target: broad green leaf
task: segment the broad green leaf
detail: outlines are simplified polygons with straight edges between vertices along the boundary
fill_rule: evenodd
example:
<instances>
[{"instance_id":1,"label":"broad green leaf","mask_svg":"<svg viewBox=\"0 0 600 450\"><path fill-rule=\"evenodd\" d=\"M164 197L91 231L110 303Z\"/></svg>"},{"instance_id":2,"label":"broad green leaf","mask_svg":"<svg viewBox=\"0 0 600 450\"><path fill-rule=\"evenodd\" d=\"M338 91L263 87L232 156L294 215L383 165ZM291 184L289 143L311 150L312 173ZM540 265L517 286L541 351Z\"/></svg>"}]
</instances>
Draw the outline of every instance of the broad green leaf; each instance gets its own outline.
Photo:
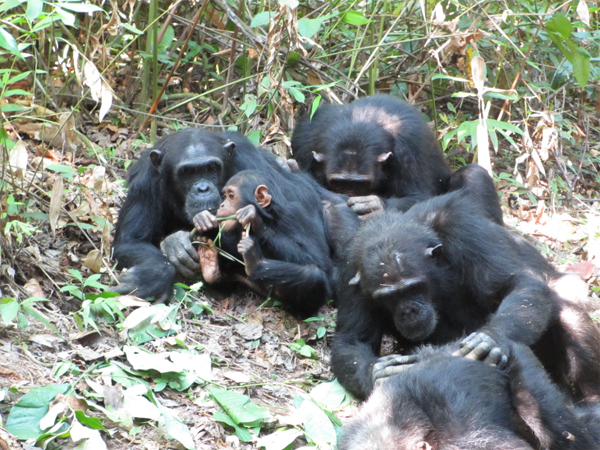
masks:
<instances>
[{"instance_id":1,"label":"broad green leaf","mask_svg":"<svg viewBox=\"0 0 600 450\"><path fill-rule=\"evenodd\" d=\"M127 23L123 21L121 25L127 30L135 34L140 35L144 34L143 31L140 30L136 28L130 24Z\"/></svg>"},{"instance_id":2,"label":"broad green leaf","mask_svg":"<svg viewBox=\"0 0 600 450\"><path fill-rule=\"evenodd\" d=\"M66 165L58 164L52 164L48 166L47 165L47 169L52 171L54 172L67 174L73 176L77 175L77 170L74 168ZM80 281L82 281L81 278Z\"/></svg>"},{"instance_id":3,"label":"broad green leaf","mask_svg":"<svg viewBox=\"0 0 600 450\"><path fill-rule=\"evenodd\" d=\"M6 90L3 94L4 97L9 97L15 95L24 95L29 96L33 94L21 89L14 89L12 90Z\"/></svg>"},{"instance_id":4,"label":"broad green leaf","mask_svg":"<svg viewBox=\"0 0 600 450\"><path fill-rule=\"evenodd\" d=\"M23 111L29 109L29 108L14 104L5 104L0 107L0 111L3 112L18 112Z\"/></svg>"},{"instance_id":5,"label":"broad green leaf","mask_svg":"<svg viewBox=\"0 0 600 450\"><path fill-rule=\"evenodd\" d=\"M37 388L24 395L14 406L11 410L7 419L5 427L7 431L23 440L28 439L38 439L43 433L39 426L40 422L49 410L49 404L59 393L64 394L70 389L70 384L61 384L59 385L53 385Z\"/></svg>"},{"instance_id":6,"label":"broad green leaf","mask_svg":"<svg viewBox=\"0 0 600 450\"><path fill-rule=\"evenodd\" d=\"M254 146L258 146L260 145L260 141L262 137L262 133L261 130L254 130L249 133L248 133L247 137Z\"/></svg>"},{"instance_id":7,"label":"broad green leaf","mask_svg":"<svg viewBox=\"0 0 600 450\"><path fill-rule=\"evenodd\" d=\"M573 73L579 85L583 88L587 85L590 75L590 54L584 49L580 47L571 40L567 40L566 44L569 48L571 52L571 59L569 59L573 67Z\"/></svg>"},{"instance_id":8,"label":"broad green leaf","mask_svg":"<svg viewBox=\"0 0 600 450\"><path fill-rule=\"evenodd\" d=\"M302 418L304 425L304 429L306 436L321 448L331 448L336 444L337 438L335 429L332 423L324 411L311 400L305 399L300 406L299 413Z\"/></svg>"},{"instance_id":9,"label":"broad green leaf","mask_svg":"<svg viewBox=\"0 0 600 450\"><path fill-rule=\"evenodd\" d=\"M192 436L186 424L182 422L177 415L176 412L157 403L158 408L161 414L160 424L163 425L167 432L168 437L176 440L182 444L187 449L194 450L195 446Z\"/></svg>"},{"instance_id":10,"label":"broad green leaf","mask_svg":"<svg viewBox=\"0 0 600 450\"><path fill-rule=\"evenodd\" d=\"M433 80L441 79L445 79L460 82L469 83L469 80L467 79L457 77L453 77L448 75L442 74L435 74L430 78Z\"/></svg>"},{"instance_id":11,"label":"broad green leaf","mask_svg":"<svg viewBox=\"0 0 600 450\"><path fill-rule=\"evenodd\" d=\"M265 26L269 24L270 17L274 14L270 11L265 11L255 15L252 20L250 25L253 29L254 28L261 26Z\"/></svg>"},{"instance_id":12,"label":"broad green leaf","mask_svg":"<svg viewBox=\"0 0 600 450\"><path fill-rule=\"evenodd\" d=\"M508 122L500 121L493 119L487 119L486 123L489 128L500 129L510 131L522 135L524 134L522 130L515 125Z\"/></svg>"},{"instance_id":13,"label":"broad green leaf","mask_svg":"<svg viewBox=\"0 0 600 450\"><path fill-rule=\"evenodd\" d=\"M358 26L367 24L371 22L371 20L366 18L363 14L354 10L348 10L342 17L342 21L349 24Z\"/></svg>"},{"instance_id":14,"label":"broad green leaf","mask_svg":"<svg viewBox=\"0 0 600 450\"><path fill-rule=\"evenodd\" d=\"M22 59L23 57L21 53L18 48L17 43L13 36L9 33L3 28L0 28L0 47L4 48L16 56Z\"/></svg>"},{"instance_id":15,"label":"broad green leaf","mask_svg":"<svg viewBox=\"0 0 600 450\"><path fill-rule=\"evenodd\" d=\"M545 27L547 31L553 32L557 33L561 35L563 39L567 39L570 37L572 30L572 26L570 22L563 13L558 13L553 16L548 22Z\"/></svg>"},{"instance_id":16,"label":"broad green leaf","mask_svg":"<svg viewBox=\"0 0 600 450\"><path fill-rule=\"evenodd\" d=\"M298 31L301 36L307 38L312 38L316 34L317 34L321 27L322 23L322 19L316 19L302 18L298 20Z\"/></svg>"},{"instance_id":17,"label":"broad green leaf","mask_svg":"<svg viewBox=\"0 0 600 450\"><path fill-rule=\"evenodd\" d=\"M5 325L9 323L16 317L19 310L19 304L16 299L12 298L2 298L0 301L0 316Z\"/></svg>"},{"instance_id":18,"label":"broad green leaf","mask_svg":"<svg viewBox=\"0 0 600 450\"><path fill-rule=\"evenodd\" d=\"M326 408L332 410L336 410L347 404L350 398L347 392L335 378L333 381L318 385L310 391L310 397Z\"/></svg>"},{"instance_id":19,"label":"broad green leaf","mask_svg":"<svg viewBox=\"0 0 600 450\"><path fill-rule=\"evenodd\" d=\"M0 2L0 12L3 12L11 9L15 7L19 6L27 0L5 0L4 2Z\"/></svg>"},{"instance_id":20,"label":"broad green leaf","mask_svg":"<svg viewBox=\"0 0 600 450\"><path fill-rule=\"evenodd\" d=\"M316 334L318 339L320 339L324 337L326 335L327 331L326 327L319 327L317 330Z\"/></svg>"},{"instance_id":21,"label":"broad green leaf","mask_svg":"<svg viewBox=\"0 0 600 450\"><path fill-rule=\"evenodd\" d=\"M27 3L26 16L29 21L32 22L38 18L41 14L43 10L43 2L39 0L28 0Z\"/></svg>"},{"instance_id":22,"label":"broad green leaf","mask_svg":"<svg viewBox=\"0 0 600 450\"><path fill-rule=\"evenodd\" d=\"M97 430L106 430L99 418L87 416L83 411L77 410L75 413L77 420L83 425L89 428Z\"/></svg>"},{"instance_id":23,"label":"broad green leaf","mask_svg":"<svg viewBox=\"0 0 600 450\"><path fill-rule=\"evenodd\" d=\"M72 26L75 24L75 15L69 12L57 7L55 11L55 13L65 25ZM61 5L66 5L63 3L61 3Z\"/></svg>"},{"instance_id":24,"label":"broad green leaf","mask_svg":"<svg viewBox=\"0 0 600 450\"><path fill-rule=\"evenodd\" d=\"M236 435L242 442L250 442L254 436L249 432L249 430L242 426L238 426L228 414L220 407L213 415L213 419L217 421L225 424L233 428Z\"/></svg>"},{"instance_id":25,"label":"broad green leaf","mask_svg":"<svg viewBox=\"0 0 600 450\"><path fill-rule=\"evenodd\" d=\"M270 414L267 409L259 407L250 401L249 397L245 395L230 391L214 388L209 391L210 396L222 406L225 411L229 414L236 424L240 425L244 425L248 427L257 427L265 420L269 418Z\"/></svg>"}]
</instances>

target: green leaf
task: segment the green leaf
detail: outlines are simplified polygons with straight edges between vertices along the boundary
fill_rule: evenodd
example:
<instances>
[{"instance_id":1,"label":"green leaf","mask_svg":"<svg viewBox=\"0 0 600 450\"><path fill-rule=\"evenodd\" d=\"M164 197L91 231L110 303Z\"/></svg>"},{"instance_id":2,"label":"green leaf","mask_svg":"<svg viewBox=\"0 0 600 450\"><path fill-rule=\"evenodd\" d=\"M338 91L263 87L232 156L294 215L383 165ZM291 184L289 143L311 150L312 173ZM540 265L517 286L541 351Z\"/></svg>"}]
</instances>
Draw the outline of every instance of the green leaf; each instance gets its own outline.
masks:
<instances>
[{"instance_id":1,"label":"green leaf","mask_svg":"<svg viewBox=\"0 0 600 450\"><path fill-rule=\"evenodd\" d=\"M137 35L141 35L145 34L140 30L136 28L130 24L127 23L123 21L121 25L127 30Z\"/></svg>"},{"instance_id":2,"label":"green leaf","mask_svg":"<svg viewBox=\"0 0 600 450\"><path fill-rule=\"evenodd\" d=\"M326 327L319 327L317 330L316 334L318 339L320 339L324 337L326 335L327 331Z\"/></svg>"},{"instance_id":3,"label":"green leaf","mask_svg":"<svg viewBox=\"0 0 600 450\"><path fill-rule=\"evenodd\" d=\"M308 438L321 448L330 448L336 444L337 438L334 426L324 411L311 400L305 399L300 406L299 413L302 418L304 425L304 431Z\"/></svg>"},{"instance_id":4,"label":"green leaf","mask_svg":"<svg viewBox=\"0 0 600 450\"><path fill-rule=\"evenodd\" d=\"M58 164L52 164L48 166L47 165L47 169L58 173L63 173L68 175L73 176L77 175L77 170L72 167L66 165ZM70 269L69 272L71 273ZM81 278L80 281L82 281Z\"/></svg>"},{"instance_id":5,"label":"green leaf","mask_svg":"<svg viewBox=\"0 0 600 450\"><path fill-rule=\"evenodd\" d=\"M433 80L441 79L445 79L460 82L469 83L469 80L467 79L457 77L453 77L448 75L442 74L435 74L430 78Z\"/></svg>"},{"instance_id":6,"label":"green leaf","mask_svg":"<svg viewBox=\"0 0 600 450\"><path fill-rule=\"evenodd\" d=\"M78 270L74 269L69 269L66 271L70 274L80 282L83 282L83 278L81 274ZM52 167L50 166L48 166L48 168ZM50 170L54 170L52 169L50 169ZM58 169L57 172L59 172ZM68 166L63 166L66 167Z\"/></svg>"},{"instance_id":7,"label":"green leaf","mask_svg":"<svg viewBox=\"0 0 600 450\"><path fill-rule=\"evenodd\" d=\"M487 119L486 123L488 128L499 129L510 131L516 133L520 135L524 134L522 130L513 124L508 122L500 121L493 119Z\"/></svg>"},{"instance_id":8,"label":"green leaf","mask_svg":"<svg viewBox=\"0 0 600 450\"><path fill-rule=\"evenodd\" d=\"M301 36L307 38L312 38L316 34L317 34L321 27L322 23L322 19L316 19L302 18L298 20L298 31Z\"/></svg>"},{"instance_id":9,"label":"green leaf","mask_svg":"<svg viewBox=\"0 0 600 450\"><path fill-rule=\"evenodd\" d=\"M12 298L2 298L0 301L0 316L5 325L9 323L16 317L20 307L16 299Z\"/></svg>"},{"instance_id":10,"label":"green leaf","mask_svg":"<svg viewBox=\"0 0 600 450\"><path fill-rule=\"evenodd\" d=\"M310 391L310 397L326 408L332 410L337 410L349 402L350 398L347 392L335 378L333 381L318 385Z\"/></svg>"},{"instance_id":11,"label":"green leaf","mask_svg":"<svg viewBox=\"0 0 600 450\"><path fill-rule=\"evenodd\" d=\"M13 36L9 33L3 28L0 28L0 47L4 48L19 58L23 59L22 55L18 48L17 43Z\"/></svg>"},{"instance_id":12,"label":"green leaf","mask_svg":"<svg viewBox=\"0 0 600 450\"><path fill-rule=\"evenodd\" d=\"M32 22L38 18L41 14L43 10L43 2L39 0L28 0L27 3L26 16L29 21Z\"/></svg>"},{"instance_id":13,"label":"green leaf","mask_svg":"<svg viewBox=\"0 0 600 450\"><path fill-rule=\"evenodd\" d=\"M5 97L9 97L15 95L24 95L29 96L33 94L21 89L15 89L13 90L6 90L3 95Z\"/></svg>"},{"instance_id":14,"label":"green leaf","mask_svg":"<svg viewBox=\"0 0 600 450\"><path fill-rule=\"evenodd\" d=\"M220 407L213 415L213 419L217 421L225 424L233 428L236 435L242 442L250 442L253 437L251 433L245 428L237 425L229 415Z\"/></svg>"},{"instance_id":15,"label":"green leaf","mask_svg":"<svg viewBox=\"0 0 600 450\"><path fill-rule=\"evenodd\" d=\"M302 432L294 428L288 429L282 429L275 432L269 435L261 437L257 442L257 446L260 448L264 447L267 450L283 450L290 446L297 437L302 436Z\"/></svg>"},{"instance_id":16,"label":"green leaf","mask_svg":"<svg viewBox=\"0 0 600 450\"><path fill-rule=\"evenodd\" d=\"M321 94L320 96L319 94L313 101L311 107L310 119L312 120L313 115L314 115L317 110L319 105L322 98Z\"/></svg>"},{"instance_id":17,"label":"green leaf","mask_svg":"<svg viewBox=\"0 0 600 450\"><path fill-rule=\"evenodd\" d=\"M77 410L75 413L77 420L83 425L89 428L99 430L106 430L102 423L98 418L92 417L87 416L83 411Z\"/></svg>"},{"instance_id":18,"label":"green leaf","mask_svg":"<svg viewBox=\"0 0 600 450\"><path fill-rule=\"evenodd\" d=\"M19 6L27 0L6 0L2 3L0 3L0 12L3 12Z\"/></svg>"},{"instance_id":19,"label":"green leaf","mask_svg":"<svg viewBox=\"0 0 600 450\"><path fill-rule=\"evenodd\" d=\"M262 137L262 133L261 130L253 130L246 136L250 141L253 145L258 147L260 145L260 141Z\"/></svg>"},{"instance_id":20,"label":"green leaf","mask_svg":"<svg viewBox=\"0 0 600 450\"><path fill-rule=\"evenodd\" d=\"M193 438L188 428L177 415L176 412L157 403L157 406L161 414L161 423L166 430L169 437L178 441L187 449L193 450L195 447Z\"/></svg>"},{"instance_id":21,"label":"green leaf","mask_svg":"<svg viewBox=\"0 0 600 450\"><path fill-rule=\"evenodd\" d=\"M24 395L14 406L11 410L7 419L5 427L7 431L23 440L30 439L38 439L43 433L39 426L41 419L45 416L49 409L49 404L59 393L64 394L70 389L70 384L61 384L59 385L53 385L37 388Z\"/></svg>"},{"instance_id":22,"label":"green leaf","mask_svg":"<svg viewBox=\"0 0 600 450\"><path fill-rule=\"evenodd\" d=\"M55 13L65 25L72 26L76 25L75 24L75 19L76 19L75 15L62 9L58 7L55 9ZM62 6L65 3L61 3Z\"/></svg>"},{"instance_id":23,"label":"green leaf","mask_svg":"<svg viewBox=\"0 0 600 450\"><path fill-rule=\"evenodd\" d=\"M255 15L252 20L250 25L253 29L254 28L261 26L265 26L269 24L270 19L273 14L273 12L269 11L265 11Z\"/></svg>"},{"instance_id":24,"label":"green leaf","mask_svg":"<svg viewBox=\"0 0 600 450\"><path fill-rule=\"evenodd\" d=\"M366 18L363 14L354 10L348 10L342 17L342 21L349 24L358 26L367 24L371 22L371 20Z\"/></svg>"},{"instance_id":25,"label":"green leaf","mask_svg":"<svg viewBox=\"0 0 600 450\"><path fill-rule=\"evenodd\" d=\"M545 27L547 31L557 33L562 36L563 39L567 39L570 37L572 30L572 26L570 22L563 13L558 13L553 16L548 22Z\"/></svg>"},{"instance_id":26,"label":"green leaf","mask_svg":"<svg viewBox=\"0 0 600 450\"><path fill-rule=\"evenodd\" d=\"M567 40L566 43L571 52L571 57L569 60L573 67L573 73L579 85L583 88L587 85L590 75L590 55L586 50L580 47L571 40Z\"/></svg>"},{"instance_id":27,"label":"green leaf","mask_svg":"<svg viewBox=\"0 0 600 450\"><path fill-rule=\"evenodd\" d=\"M230 391L214 388L209 391L210 396L219 403L236 424L251 427L257 427L265 420L271 417L267 409L259 407L250 401L249 397L245 395Z\"/></svg>"}]
</instances>

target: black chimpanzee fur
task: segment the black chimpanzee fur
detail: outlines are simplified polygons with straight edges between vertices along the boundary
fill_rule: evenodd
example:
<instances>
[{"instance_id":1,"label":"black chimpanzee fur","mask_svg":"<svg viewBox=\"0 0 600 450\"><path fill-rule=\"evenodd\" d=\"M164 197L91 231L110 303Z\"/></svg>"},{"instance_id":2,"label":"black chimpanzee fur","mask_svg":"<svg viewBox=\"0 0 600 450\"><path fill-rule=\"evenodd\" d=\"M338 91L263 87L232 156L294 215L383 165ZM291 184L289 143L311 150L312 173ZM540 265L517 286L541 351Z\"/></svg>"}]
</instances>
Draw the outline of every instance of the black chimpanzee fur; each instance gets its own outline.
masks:
<instances>
[{"instance_id":1,"label":"black chimpanzee fur","mask_svg":"<svg viewBox=\"0 0 600 450\"><path fill-rule=\"evenodd\" d=\"M467 190L462 189L415 205L406 213L388 213L377 216L363 226L353 240L337 287L338 311L337 326L332 353L332 369L343 385L358 398L364 398L372 391L373 379L383 378L402 370L403 365L414 363L416 358L409 356L421 343L440 345L474 333L463 341L463 352L471 358L484 360L491 364L504 365L508 355L508 341L519 342L531 347L553 379L577 400L596 401L600 394L600 336L589 316L576 303L560 298L550 286L563 277L528 242L494 222ZM400 355L379 357L383 334L389 334L397 338Z\"/></svg>"},{"instance_id":2,"label":"black chimpanzee fur","mask_svg":"<svg viewBox=\"0 0 600 450\"><path fill-rule=\"evenodd\" d=\"M357 100L349 105L321 104L311 119L307 117L300 121L294 130L292 138L293 154L301 170L311 173L319 183L331 190L353 197L373 194L383 199L387 208L406 210L418 201L446 192L451 172L433 132L423 118L421 112L414 107L394 97L383 95L377 95Z\"/></svg>"},{"instance_id":3,"label":"black chimpanzee fur","mask_svg":"<svg viewBox=\"0 0 600 450\"><path fill-rule=\"evenodd\" d=\"M437 348L426 347L417 352L419 362L385 381L376 389L354 419L346 426L338 448L342 450L530 450L538 449L555 450L590 450L600 448L600 410L598 406L574 407L551 382L530 349L520 344L511 344L507 371L502 371L482 363L451 355L459 350L458 344Z\"/></svg>"},{"instance_id":4,"label":"black chimpanzee fur","mask_svg":"<svg viewBox=\"0 0 600 450\"><path fill-rule=\"evenodd\" d=\"M187 265L188 274L198 270L198 257L190 242L189 232L193 227L192 219L196 213L206 209L216 211L220 203L222 187L233 174L245 169L281 170L272 154L256 148L242 135L236 132L216 132L193 128L188 128L163 137L150 149L143 152L138 160L131 168L128 179L129 193L119 215L113 247L114 257L122 268L130 269L120 277L121 284L113 290L122 293L134 292L139 297L167 298L170 293L174 276L180 267L185 271ZM164 238L178 231L165 251L166 257L158 247Z\"/></svg>"}]
</instances>

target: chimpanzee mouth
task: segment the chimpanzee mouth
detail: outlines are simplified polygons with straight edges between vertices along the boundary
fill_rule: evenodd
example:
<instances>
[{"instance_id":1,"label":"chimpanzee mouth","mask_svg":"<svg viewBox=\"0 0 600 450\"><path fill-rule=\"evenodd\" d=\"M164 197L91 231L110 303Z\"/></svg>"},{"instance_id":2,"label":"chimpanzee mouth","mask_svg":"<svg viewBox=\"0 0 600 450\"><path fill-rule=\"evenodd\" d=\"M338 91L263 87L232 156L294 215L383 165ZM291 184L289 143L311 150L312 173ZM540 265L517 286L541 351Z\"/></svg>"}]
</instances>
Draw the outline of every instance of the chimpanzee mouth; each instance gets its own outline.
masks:
<instances>
[{"instance_id":1,"label":"chimpanzee mouth","mask_svg":"<svg viewBox=\"0 0 600 450\"><path fill-rule=\"evenodd\" d=\"M437 315L432 309L426 308L422 308L417 315L411 318L407 318L395 317L395 326L402 336L413 342L419 342L423 341L433 333L437 325Z\"/></svg>"},{"instance_id":2,"label":"chimpanzee mouth","mask_svg":"<svg viewBox=\"0 0 600 450\"><path fill-rule=\"evenodd\" d=\"M219 202L186 202L185 210L189 220L191 220L199 213L204 211L208 211L215 216L219 207Z\"/></svg>"}]
</instances>

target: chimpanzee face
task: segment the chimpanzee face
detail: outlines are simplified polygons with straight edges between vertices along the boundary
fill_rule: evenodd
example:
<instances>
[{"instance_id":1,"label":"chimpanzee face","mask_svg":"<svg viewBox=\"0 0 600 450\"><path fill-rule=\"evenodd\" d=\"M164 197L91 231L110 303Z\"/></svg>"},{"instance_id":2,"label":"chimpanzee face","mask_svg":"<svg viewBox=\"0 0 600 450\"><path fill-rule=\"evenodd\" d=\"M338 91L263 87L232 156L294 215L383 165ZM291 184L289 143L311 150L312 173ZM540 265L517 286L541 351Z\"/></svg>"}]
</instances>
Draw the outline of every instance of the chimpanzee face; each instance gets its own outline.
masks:
<instances>
[{"instance_id":1,"label":"chimpanzee face","mask_svg":"<svg viewBox=\"0 0 600 450\"><path fill-rule=\"evenodd\" d=\"M159 171L163 179L163 185L174 194L173 202L179 207L183 208L190 221L197 213L207 210L214 214L218 209L221 198L221 189L225 182L225 164L236 145L232 142L219 139L215 142L184 143L187 147L183 151L164 153L159 150L153 150L150 154L152 163Z\"/></svg>"},{"instance_id":2,"label":"chimpanzee face","mask_svg":"<svg viewBox=\"0 0 600 450\"><path fill-rule=\"evenodd\" d=\"M421 342L433 333L438 323L438 314L435 303L435 285L441 270L442 246L438 237L428 229L415 227L413 234L408 226L402 236L389 236L375 240L365 247L358 265L359 271L350 284L359 284L362 291L367 295L368 299L389 312L394 318L395 327L402 336L413 342Z\"/></svg>"},{"instance_id":3,"label":"chimpanzee face","mask_svg":"<svg viewBox=\"0 0 600 450\"><path fill-rule=\"evenodd\" d=\"M351 130L344 126L344 131L333 129L326 154L314 153L314 160L321 165L328 188L333 191L350 196L365 196L374 193L385 176L383 168L389 159L393 157L394 141L393 136L374 123L356 123Z\"/></svg>"}]
</instances>

